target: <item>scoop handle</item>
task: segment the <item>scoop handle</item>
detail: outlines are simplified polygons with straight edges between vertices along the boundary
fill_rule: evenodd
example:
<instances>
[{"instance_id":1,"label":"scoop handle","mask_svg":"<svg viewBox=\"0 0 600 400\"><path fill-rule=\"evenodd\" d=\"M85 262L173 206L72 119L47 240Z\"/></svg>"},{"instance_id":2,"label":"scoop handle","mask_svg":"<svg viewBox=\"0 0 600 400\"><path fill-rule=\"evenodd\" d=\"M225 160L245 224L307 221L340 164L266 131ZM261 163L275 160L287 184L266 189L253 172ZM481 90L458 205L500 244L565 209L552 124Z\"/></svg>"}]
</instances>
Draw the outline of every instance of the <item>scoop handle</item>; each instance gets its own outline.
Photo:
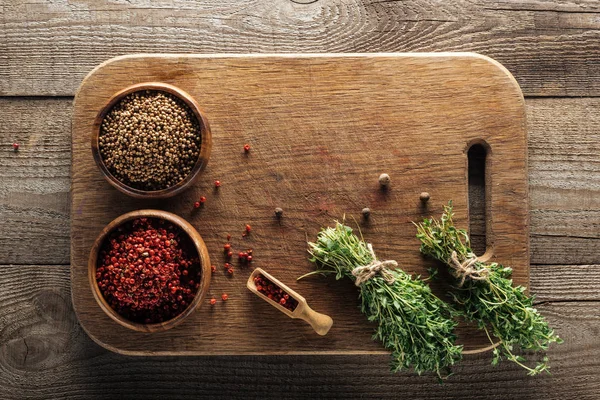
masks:
<instances>
[{"instance_id":1,"label":"scoop handle","mask_svg":"<svg viewBox=\"0 0 600 400\"><path fill-rule=\"evenodd\" d=\"M327 315L317 312L312 309L305 303L300 313L297 318L302 319L310 324L317 334L323 336L327 334L333 324L332 318Z\"/></svg>"}]
</instances>

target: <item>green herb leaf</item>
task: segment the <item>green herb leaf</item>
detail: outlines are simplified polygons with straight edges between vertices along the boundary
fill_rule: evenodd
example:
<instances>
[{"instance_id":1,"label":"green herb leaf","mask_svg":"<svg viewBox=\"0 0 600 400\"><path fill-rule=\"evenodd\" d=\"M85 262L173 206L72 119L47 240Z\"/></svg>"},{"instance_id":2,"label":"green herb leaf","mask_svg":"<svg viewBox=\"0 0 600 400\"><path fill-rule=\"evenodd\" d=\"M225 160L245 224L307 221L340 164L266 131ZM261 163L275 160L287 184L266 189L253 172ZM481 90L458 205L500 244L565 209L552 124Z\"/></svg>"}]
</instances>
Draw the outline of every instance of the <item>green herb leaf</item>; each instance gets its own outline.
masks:
<instances>
[{"instance_id":1,"label":"green herb leaf","mask_svg":"<svg viewBox=\"0 0 600 400\"><path fill-rule=\"evenodd\" d=\"M488 332L488 327L493 335L501 341L499 348L494 349L492 364L496 365L503 356L526 369L531 376L544 371L548 372L547 357L533 369L524 364L526 358L513 355L513 345L521 350L546 351L552 342L562 343L562 339L557 336L542 316L533 306L533 296L526 296L524 286L513 286L509 277L513 269L494 263L476 262L474 266L477 271L488 270L487 278L483 280L474 280L467 278L462 286L458 287L460 280L456 280L457 285L450 294L454 302L461 307L461 311L468 320L477 322L478 327ZM450 266L451 253L456 252L459 260L464 261L473 257L466 230L455 228L453 221L452 203L450 201L440 220L426 219L417 226L417 237L421 242L420 250L424 254Z\"/></svg>"},{"instance_id":2,"label":"green herb leaf","mask_svg":"<svg viewBox=\"0 0 600 400\"><path fill-rule=\"evenodd\" d=\"M361 310L369 320L378 323L373 339L382 341L383 346L392 352L391 370L395 372L401 370L411 368L418 374L428 371L434 371L440 379L449 375L451 366L462 358L462 346L456 345L454 330L457 324L454 318L457 314L452 307L435 296L425 282L398 269L391 272L395 282L389 284L378 274L360 285ZM311 260L317 264L317 271L324 274L335 273L337 279L348 278L355 280L352 270L357 267L369 265L373 260L373 255L364 241L354 234L350 227L337 222L335 227L324 228L318 235L315 243L308 243Z\"/></svg>"}]
</instances>

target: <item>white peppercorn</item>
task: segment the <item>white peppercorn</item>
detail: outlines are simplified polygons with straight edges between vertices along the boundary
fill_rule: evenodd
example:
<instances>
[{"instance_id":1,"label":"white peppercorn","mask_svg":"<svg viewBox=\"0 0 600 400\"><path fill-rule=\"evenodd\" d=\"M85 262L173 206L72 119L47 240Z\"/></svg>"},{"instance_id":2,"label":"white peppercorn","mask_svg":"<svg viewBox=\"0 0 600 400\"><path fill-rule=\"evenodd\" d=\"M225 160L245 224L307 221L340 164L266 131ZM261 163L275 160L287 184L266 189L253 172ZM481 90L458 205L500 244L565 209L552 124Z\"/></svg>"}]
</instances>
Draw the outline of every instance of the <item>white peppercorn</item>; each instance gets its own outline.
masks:
<instances>
[{"instance_id":1,"label":"white peppercorn","mask_svg":"<svg viewBox=\"0 0 600 400\"><path fill-rule=\"evenodd\" d=\"M379 184L384 187L386 187L390 184L391 180L390 176L386 173L382 173L379 177Z\"/></svg>"},{"instance_id":2,"label":"white peppercorn","mask_svg":"<svg viewBox=\"0 0 600 400\"><path fill-rule=\"evenodd\" d=\"M370 208L365 207L365 208L362 209L362 215L365 220L369 219L371 212Z\"/></svg>"},{"instance_id":3,"label":"white peppercorn","mask_svg":"<svg viewBox=\"0 0 600 400\"><path fill-rule=\"evenodd\" d=\"M183 180L191 171L199 155L201 144L200 126L195 114L182 100L166 92L155 90L147 90L132 93L124 97L108 112L102 122L98 139L100 153L104 163L113 176L128 186L142 190L160 190L173 186Z\"/></svg>"}]
</instances>

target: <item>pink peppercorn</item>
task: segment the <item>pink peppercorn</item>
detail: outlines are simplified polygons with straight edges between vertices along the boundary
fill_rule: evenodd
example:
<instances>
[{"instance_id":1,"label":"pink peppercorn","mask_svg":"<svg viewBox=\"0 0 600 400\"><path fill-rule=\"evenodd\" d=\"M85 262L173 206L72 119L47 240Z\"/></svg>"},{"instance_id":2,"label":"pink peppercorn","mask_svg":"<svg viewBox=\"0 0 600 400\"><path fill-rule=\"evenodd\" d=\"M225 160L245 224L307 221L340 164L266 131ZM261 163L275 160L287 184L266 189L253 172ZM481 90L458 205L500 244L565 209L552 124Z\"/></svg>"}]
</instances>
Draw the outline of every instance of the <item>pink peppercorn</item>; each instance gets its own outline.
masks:
<instances>
[{"instance_id":1,"label":"pink peppercorn","mask_svg":"<svg viewBox=\"0 0 600 400\"><path fill-rule=\"evenodd\" d=\"M165 221L148 218L140 218L128 222L111 232L100 250L96 274L96 280L103 296L111 307L118 313L131 321L143 323L154 323L169 320L181 313L197 294L198 286L185 274L194 271L194 276L201 276L199 260L196 254L189 255L185 249L190 249L191 243L183 247L179 245L189 239L179 228L169 225L165 226Z\"/></svg>"},{"instance_id":2,"label":"pink peppercorn","mask_svg":"<svg viewBox=\"0 0 600 400\"><path fill-rule=\"evenodd\" d=\"M268 298L278 303L291 311L294 311L298 304L297 300L290 296L282 289L272 283L272 282L262 275L257 275L254 279L255 286L258 292L264 295Z\"/></svg>"}]
</instances>

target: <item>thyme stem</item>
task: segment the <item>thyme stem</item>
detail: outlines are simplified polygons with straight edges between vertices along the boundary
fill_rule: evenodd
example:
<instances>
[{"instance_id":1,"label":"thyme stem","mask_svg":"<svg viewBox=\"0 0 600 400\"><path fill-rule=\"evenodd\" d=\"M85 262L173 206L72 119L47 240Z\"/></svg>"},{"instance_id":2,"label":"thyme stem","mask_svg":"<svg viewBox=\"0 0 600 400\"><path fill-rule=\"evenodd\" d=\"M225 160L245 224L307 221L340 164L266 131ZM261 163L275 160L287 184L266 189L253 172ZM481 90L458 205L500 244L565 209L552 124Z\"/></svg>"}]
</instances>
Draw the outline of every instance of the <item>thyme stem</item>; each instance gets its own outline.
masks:
<instances>
[{"instance_id":1,"label":"thyme stem","mask_svg":"<svg viewBox=\"0 0 600 400\"><path fill-rule=\"evenodd\" d=\"M462 358L462 346L455 344L456 337L454 331L457 324L455 320L456 312L452 307L434 295L427 284L418 277L414 278L399 268L388 272L394 278L388 282L380 275L376 275L359 285L360 308L369 320L378 323L372 339L381 341L384 347L392 352L391 370L395 372L404 369L412 368L417 374L432 370L441 379L449 375L451 366ZM370 265L375 259L366 242L353 233L351 228L336 221L335 226L322 229L314 243L308 242L311 261L317 263L317 269L299 278L319 273L326 275L335 273L336 279L348 278L355 282L356 277L351 273L355 268Z\"/></svg>"},{"instance_id":2,"label":"thyme stem","mask_svg":"<svg viewBox=\"0 0 600 400\"><path fill-rule=\"evenodd\" d=\"M521 350L542 351L548 350L549 344L563 342L553 331L543 317L533 306L534 296L526 296L524 286L513 286L510 277L512 269L496 263L485 263L477 261L473 267L477 272L486 271L477 275L486 277L479 280L456 276L455 285L450 294L467 320L475 321L480 329L484 329L489 339L493 342L488 331L501 341L501 346L494 349L492 363L495 365L504 357L526 369L530 375L535 375L544 371L548 372L548 360L546 356L532 368L524 364L526 358L513 354L513 345ZM468 260L474 255L469 246L469 238L466 230L455 228L453 221L452 203L450 202L439 220L430 217L417 225L417 237L421 242L420 249L422 253L439 261L452 268L452 255L455 251L459 260Z\"/></svg>"}]
</instances>

